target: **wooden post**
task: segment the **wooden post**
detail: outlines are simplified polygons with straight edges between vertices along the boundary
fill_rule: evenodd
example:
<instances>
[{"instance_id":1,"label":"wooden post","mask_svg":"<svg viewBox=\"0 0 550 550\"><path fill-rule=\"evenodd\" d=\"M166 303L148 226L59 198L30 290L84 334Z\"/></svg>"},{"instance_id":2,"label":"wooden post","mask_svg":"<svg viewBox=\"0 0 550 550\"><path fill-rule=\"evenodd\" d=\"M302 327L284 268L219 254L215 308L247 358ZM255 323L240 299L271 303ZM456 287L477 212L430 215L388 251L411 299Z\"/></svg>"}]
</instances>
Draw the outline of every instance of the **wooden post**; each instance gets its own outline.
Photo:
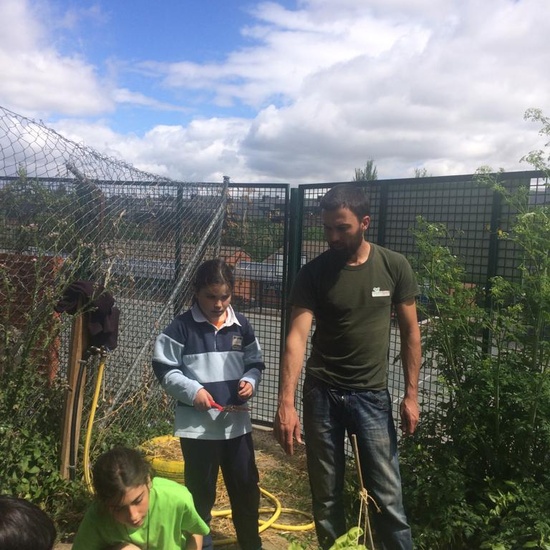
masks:
<instances>
[{"instance_id":1,"label":"wooden post","mask_svg":"<svg viewBox=\"0 0 550 550\"><path fill-rule=\"evenodd\" d=\"M354 454L356 468L360 489L361 490L365 488L363 480L360 461L359 457L359 453L357 443L357 438L356 434L351 434L351 441Z\"/></svg>"},{"instance_id":2,"label":"wooden post","mask_svg":"<svg viewBox=\"0 0 550 550\"><path fill-rule=\"evenodd\" d=\"M78 374L83 356L88 346L88 335L85 323L86 322L85 315L77 313L73 319L69 349L69 360L67 374L68 386L65 401L62 435L61 464L61 476L66 479L71 479L70 462L71 458L70 453L71 433L74 429L75 439L75 449L74 454L75 460L77 455L78 445L80 438L81 422L86 374L82 376L80 387L77 387L78 381ZM73 411L75 404L76 395L78 395L77 415L73 419ZM81 306L80 302L77 312L81 312Z\"/></svg>"}]
</instances>

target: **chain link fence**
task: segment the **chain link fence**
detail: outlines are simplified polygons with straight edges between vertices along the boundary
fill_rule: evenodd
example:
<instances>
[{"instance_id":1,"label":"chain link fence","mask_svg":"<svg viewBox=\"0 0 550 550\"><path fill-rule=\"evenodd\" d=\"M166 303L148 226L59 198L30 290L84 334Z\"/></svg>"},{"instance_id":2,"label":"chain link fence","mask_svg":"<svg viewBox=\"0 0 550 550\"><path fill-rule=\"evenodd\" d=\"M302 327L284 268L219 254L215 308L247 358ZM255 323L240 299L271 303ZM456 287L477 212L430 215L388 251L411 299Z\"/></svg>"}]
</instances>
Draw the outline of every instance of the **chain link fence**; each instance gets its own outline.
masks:
<instances>
[{"instance_id":1,"label":"chain link fence","mask_svg":"<svg viewBox=\"0 0 550 550\"><path fill-rule=\"evenodd\" d=\"M73 324L76 316L54 312L67 288L78 282L93 282L93 290L82 310L106 293L114 298L119 312L117 345L108 351L94 438L96 449L107 443L103 439L133 432L139 438L170 431L172 406L153 377L150 365L153 339L175 314L190 304L191 296L190 282L197 266L205 259L225 254L231 262L237 260L230 247L222 251L220 246L228 199L228 184L179 182L147 173L68 140L41 124L0 108L0 375L2 383L16 379L21 372L44 372L44 384L33 382L34 391L2 393L3 416L9 417L13 410L24 411L24 416L41 415L40 402L47 384L66 385L67 367L78 344ZM96 381L96 359L92 356L88 361L83 419L89 414L90 396ZM62 403L58 403L58 421L62 415Z\"/></svg>"}]
</instances>

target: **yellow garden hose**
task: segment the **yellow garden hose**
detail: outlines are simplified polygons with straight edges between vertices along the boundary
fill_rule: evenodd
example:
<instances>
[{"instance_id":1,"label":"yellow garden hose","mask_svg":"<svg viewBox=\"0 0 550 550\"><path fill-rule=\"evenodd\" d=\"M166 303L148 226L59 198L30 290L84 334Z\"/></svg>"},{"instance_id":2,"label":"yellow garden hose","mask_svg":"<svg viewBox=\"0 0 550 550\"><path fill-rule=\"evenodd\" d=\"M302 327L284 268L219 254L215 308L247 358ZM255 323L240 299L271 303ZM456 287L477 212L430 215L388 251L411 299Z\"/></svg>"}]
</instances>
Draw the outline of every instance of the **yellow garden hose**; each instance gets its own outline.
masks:
<instances>
[{"instance_id":1,"label":"yellow garden hose","mask_svg":"<svg viewBox=\"0 0 550 550\"><path fill-rule=\"evenodd\" d=\"M272 516L267 520L259 520L260 525L259 530L260 533L271 527L275 529L287 531L304 531L314 529L314 524L309 513L289 508L283 508L278 498L264 489L260 487L260 492L274 503L274 507L270 508L259 508L260 514L272 513ZM97 409L106 360L106 352L102 349L98 370L93 399L87 426L86 436L84 446L84 457L83 462L85 482L89 492L93 494L93 486L90 471L90 454L91 438L96 409ZM309 519L308 523L300 525L286 524L282 524L276 522L282 513L289 514L298 514L304 516ZM214 546L218 546L232 544L236 542L235 538L214 540ZM231 509L226 510L212 511L212 517L227 517L231 516ZM163 469L157 458L149 458L154 469L156 460L157 473L161 474ZM167 472L165 468L166 477L173 477L178 473L174 471ZM167 440L171 436L160 436L154 440ZM183 479L176 479L181 483ZM174 461L161 461L164 463Z\"/></svg>"},{"instance_id":2,"label":"yellow garden hose","mask_svg":"<svg viewBox=\"0 0 550 550\"><path fill-rule=\"evenodd\" d=\"M274 508L260 508L259 511L260 514L272 513L272 516L267 520L259 520L260 525L259 532L261 533L270 527L276 529L288 531L304 531L314 529L314 523L311 521L309 523L301 525L287 524L281 524L276 522L282 513L286 513L299 514L304 516L311 520L309 513L289 508L283 508L278 498L264 489L260 487L260 492L274 503ZM220 539L213 541L213 546L218 546L232 544L236 542L235 538ZM211 512L213 517L231 517L231 509L228 510L220 510Z\"/></svg>"},{"instance_id":3,"label":"yellow garden hose","mask_svg":"<svg viewBox=\"0 0 550 550\"><path fill-rule=\"evenodd\" d=\"M84 446L84 456L83 460L84 476L85 482L89 492L93 494L94 491L90 471L90 455L91 437L95 414L98 404L100 392L106 361L106 351L102 348L100 352L100 357L94 394L89 415Z\"/></svg>"}]
</instances>

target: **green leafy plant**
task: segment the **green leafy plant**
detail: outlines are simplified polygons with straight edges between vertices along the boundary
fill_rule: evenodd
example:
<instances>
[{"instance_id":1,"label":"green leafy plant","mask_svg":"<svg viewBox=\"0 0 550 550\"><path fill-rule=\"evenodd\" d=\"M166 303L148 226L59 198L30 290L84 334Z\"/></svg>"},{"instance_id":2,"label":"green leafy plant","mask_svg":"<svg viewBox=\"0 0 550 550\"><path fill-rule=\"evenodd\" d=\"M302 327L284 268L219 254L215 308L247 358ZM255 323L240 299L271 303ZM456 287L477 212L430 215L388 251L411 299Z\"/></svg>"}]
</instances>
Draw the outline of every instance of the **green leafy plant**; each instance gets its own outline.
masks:
<instances>
[{"instance_id":1,"label":"green leafy plant","mask_svg":"<svg viewBox=\"0 0 550 550\"><path fill-rule=\"evenodd\" d=\"M337 539L330 548L330 550L369 550L367 546L358 542L363 534L363 530L359 527L353 527L346 533ZM288 550L305 550L305 547L296 542L292 542L288 547Z\"/></svg>"},{"instance_id":2,"label":"green leafy plant","mask_svg":"<svg viewBox=\"0 0 550 550\"><path fill-rule=\"evenodd\" d=\"M443 226L420 219L415 234L419 251L418 270L427 299L423 349L426 363L438 371L441 390L439 407L426 412L416 436L402 441L401 460L405 498L413 528L416 547L420 549L459 549L484 548L493 550L523 548L550 548L550 477L547 466L550 449L550 261L548 253L550 238L550 208L545 205L529 206L529 189L512 196L496 175L482 169L479 175L480 185L490 185L517 213L516 222L508 233L499 230L499 236L517 251L517 276L513 278L493 277L489 289L479 289L469 284L464 270L452 252L452 237ZM488 292L490 307L486 309L478 304L485 304L484 292Z\"/></svg>"},{"instance_id":3,"label":"green leafy plant","mask_svg":"<svg viewBox=\"0 0 550 550\"><path fill-rule=\"evenodd\" d=\"M46 375L35 369L20 367L15 378L12 371L0 375L0 456L2 456L2 476L0 476L0 494L9 494L28 499L44 508L56 523L60 534L74 532L85 502L85 494L82 485L62 478L59 471L60 443L60 421L62 414L64 387L56 382L49 382Z\"/></svg>"}]
</instances>

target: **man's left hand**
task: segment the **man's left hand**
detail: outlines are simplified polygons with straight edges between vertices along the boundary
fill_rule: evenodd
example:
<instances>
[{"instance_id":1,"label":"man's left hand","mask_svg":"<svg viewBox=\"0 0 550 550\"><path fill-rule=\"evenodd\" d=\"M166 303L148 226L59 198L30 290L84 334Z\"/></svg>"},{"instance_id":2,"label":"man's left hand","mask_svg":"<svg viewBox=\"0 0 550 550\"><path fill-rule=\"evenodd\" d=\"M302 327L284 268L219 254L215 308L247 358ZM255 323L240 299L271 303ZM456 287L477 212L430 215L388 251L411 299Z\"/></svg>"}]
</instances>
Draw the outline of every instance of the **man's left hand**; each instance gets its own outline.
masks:
<instances>
[{"instance_id":1,"label":"man's left hand","mask_svg":"<svg viewBox=\"0 0 550 550\"><path fill-rule=\"evenodd\" d=\"M405 436L413 434L417 427L420 415L418 403L416 399L409 397L405 397L402 402L400 407L401 423L401 428Z\"/></svg>"}]
</instances>

